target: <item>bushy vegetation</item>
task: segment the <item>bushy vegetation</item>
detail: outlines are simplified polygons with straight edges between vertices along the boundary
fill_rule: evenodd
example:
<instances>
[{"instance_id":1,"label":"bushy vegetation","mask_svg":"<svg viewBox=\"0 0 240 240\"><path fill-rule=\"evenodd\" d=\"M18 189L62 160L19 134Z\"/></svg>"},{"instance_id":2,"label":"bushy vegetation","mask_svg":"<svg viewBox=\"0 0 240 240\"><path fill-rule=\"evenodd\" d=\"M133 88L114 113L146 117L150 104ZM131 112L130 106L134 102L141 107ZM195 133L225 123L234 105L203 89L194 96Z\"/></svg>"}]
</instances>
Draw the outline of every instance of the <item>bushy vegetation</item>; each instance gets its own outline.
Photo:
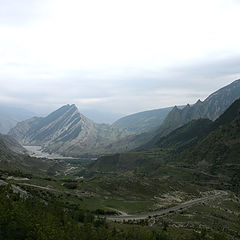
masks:
<instances>
[{"instance_id":1,"label":"bushy vegetation","mask_svg":"<svg viewBox=\"0 0 240 240\"><path fill-rule=\"evenodd\" d=\"M0 206L0 239L3 240L7 239L10 240L20 239L35 240L55 240L67 239L72 240L77 239L92 240L90 239L98 240L119 239L117 240L126 239L152 240L169 239L165 233L148 230L149 231L132 228L127 230L118 230L113 227L109 227L105 220L100 218L94 220L94 216L88 212L77 209L73 210L63 209L56 202L53 204L51 203L41 202L37 199L33 197L29 197L26 199L22 198L17 194L13 193L10 186L0 186L0 199L1 197Z\"/></svg>"}]
</instances>

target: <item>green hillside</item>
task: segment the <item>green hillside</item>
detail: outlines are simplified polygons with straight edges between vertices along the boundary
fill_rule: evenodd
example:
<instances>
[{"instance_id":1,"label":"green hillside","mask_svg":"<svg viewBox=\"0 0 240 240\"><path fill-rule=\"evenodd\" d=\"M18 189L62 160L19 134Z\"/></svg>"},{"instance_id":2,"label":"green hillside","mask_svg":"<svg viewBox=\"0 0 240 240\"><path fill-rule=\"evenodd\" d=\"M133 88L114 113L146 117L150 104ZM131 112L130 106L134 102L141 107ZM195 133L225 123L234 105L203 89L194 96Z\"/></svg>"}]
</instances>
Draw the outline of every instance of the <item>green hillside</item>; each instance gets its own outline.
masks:
<instances>
[{"instance_id":1,"label":"green hillside","mask_svg":"<svg viewBox=\"0 0 240 240\"><path fill-rule=\"evenodd\" d=\"M191 149L185 150L187 151L182 154L181 159L185 162L192 163L197 163L201 161L205 161L214 166L218 165L231 164L239 164L240 154L240 116L231 122L227 124L221 125L220 127L213 131L205 138L199 143Z\"/></svg>"},{"instance_id":2,"label":"green hillside","mask_svg":"<svg viewBox=\"0 0 240 240\"><path fill-rule=\"evenodd\" d=\"M193 145L197 142L205 135L209 128L212 122L213 121L211 121L207 119L201 119L197 120L194 120L187 124L175 130L168 135L164 137L161 138L155 145L161 148L171 148L178 151L183 150Z\"/></svg>"}]
</instances>

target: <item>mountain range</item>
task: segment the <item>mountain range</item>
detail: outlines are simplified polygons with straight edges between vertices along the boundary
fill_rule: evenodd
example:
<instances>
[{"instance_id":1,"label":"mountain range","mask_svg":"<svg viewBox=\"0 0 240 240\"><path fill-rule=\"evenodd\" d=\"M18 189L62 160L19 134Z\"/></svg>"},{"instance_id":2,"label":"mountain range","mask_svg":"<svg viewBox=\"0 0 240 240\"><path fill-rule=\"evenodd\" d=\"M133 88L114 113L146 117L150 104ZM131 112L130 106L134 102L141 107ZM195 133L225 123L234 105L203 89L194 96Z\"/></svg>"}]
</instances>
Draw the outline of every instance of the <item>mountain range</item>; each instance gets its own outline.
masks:
<instances>
[{"instance_id":1,"label":"mountain range","mask_svg":"<svg viewBox=\"0 0 240 240\"><path fill-rule=\"evenodd\" d=\"M160 140L160 138L167 135L174 130L193 120L203 118L213 120L213 121L219 117L232 103L240 97L240 80L236 80L230 84L216 91L206 98L203 102L199 100L194 104L192 105L187 104L184 108L180 109L176 106L169 113L159 128L155 130L146 143L139 148L147 148L151 147Z\"/></svg>"},{"instance_id":2,"label":"mountain range","mask_svg":"<svg viewBox=\"0 0 240 240\"><path fill-rule=\"evenodd\" d=\"M159 119L160 127L154 115L162 110L136 114L120 120L115 125L97 124L80 113L75 105L66 105L44 117L34 117L19 123L9 131L9 135L0 134L0 159L1 211L5 225L1 232L5 239L36 239L35 232L47 239L50 234L54 239L65 238L74 238L95 239L99 235L99 239L107 238L136 239L166 239L176 239L180 236L184 239L239 239L240 179L240 113L239 80L208 97L205 101L186 106L182 110L177 107L172 108L165 119ZM16 140L25 145L39 145L49 152L57 152L67 156L86 156L88 157L52 159L30 157ZM94 215L102 215L109 219L113 214L124 223L109 223L99 217L94 221ZM18 191L24 190L26 199L12 191L17 184ZM56 227L65 229L58 235L54 235ZM130 238L121 229L128 225ZM154 233L142 235L148 229L154 229ZM144 219L128 220L129 216L136 218L144 216ZM93 155L98 157L96 161L91 160ZM140 146L137 151L133 151L134 146ZM70 237L63 235L64 231L68 232ZM83 229L87 229L87 234L83 235ZM66 230L66 222L70 230Z\"/></svg>"},{"instance_id":3,"label":"mountain range","mask_svg":"<svg viewBox=\"0 0 240 240\"><path fill-rule=\"evenodd\" d=\"M124 172L128 171L153 172L155 171L164 164L181 165L186 167L195 169L196 167L212 174L224 174L228 177L231 177L236 174L239 169L240 147L240 99L238 99L217 119L214 121L207 119L202 119L194 120L175 130L169 134L163 137L150 149L137 152L122 153L100 157L99 159L90 166L89 171L106 173L109 172Z\"/></svg>"},{"instance_id":4,"label":"mountain range","mask_svg":"<svg viewBox=\"0 0 240 240\"><path fill-rule=\"evenodd\" d=\"M45 151L57 153L66 156L97 156L105 154L145 149L149 149L159 142L162 137L166 136L171 132L189 122L202 118L210 120L201 121L207 125L209 121L213 121L219 117L234 101L240 97L240 80L237 80L232 83L220 89L209 96L202 102L199 100L191 106L189 104L184 107L179 107L161 109L138 113L120 119L112 125L104 124L98 124L87 118L81 114L75 105L66 105L62 107L45 117L34 117L17 124L18 125L8 132L12 136L23 145L40 145Z\"/></svg>"}]
</instances>

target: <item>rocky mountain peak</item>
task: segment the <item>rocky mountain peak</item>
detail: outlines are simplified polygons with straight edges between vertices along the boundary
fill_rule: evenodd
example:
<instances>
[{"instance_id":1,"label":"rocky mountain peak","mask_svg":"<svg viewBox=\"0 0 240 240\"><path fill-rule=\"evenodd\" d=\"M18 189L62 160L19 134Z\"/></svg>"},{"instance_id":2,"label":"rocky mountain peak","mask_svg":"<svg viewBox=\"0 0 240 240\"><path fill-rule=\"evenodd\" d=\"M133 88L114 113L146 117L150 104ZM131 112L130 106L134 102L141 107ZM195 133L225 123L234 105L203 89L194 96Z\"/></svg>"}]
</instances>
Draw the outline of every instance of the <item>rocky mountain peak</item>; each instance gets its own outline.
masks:
<instances>
[{"instance_id":1,"label":"rocky mountain peak","mask_svg":"<svg viewBox=\"0 0 240 240\"><path fill-rule=\"evenodd\" d=\"M179 111L179 108L175 105L171 111L170 110L170 114L171 112L175 112Z\"/></svg>"},{"instance_id":2,"label":"rocky mountain peak","mask_svg":"<svg viewBox=\"0 0 240 240\"><path fill-rule=\"evenodd\" d=\"M197 105L201 105L203 103L199 98L198 101L194 104Z\"/></svg>"},{"instance_id":3,"label":"rocky mountain peak","mask_svg":"<svg viewBox=\"0 0 240 240\"><path fill-rule=\"evenodd\" d=\"M118 140L120 138L127 135L126 131L111 128L109 125L103 124L97 124L80 113L75 104L71 105L67 104L58 109L47 116L42 118L32 119L21 122L8 133L24 145L40 145L46 150L63 154L64 155L68 154L75 155L87 154L91 153L91 154L103 145L108 144L112 141Z\"/></svg>"},{"instance_id":4,"label":"rocky mountain peak","mask_svg":"<svg viewBox=\"0 0 240 240\"><path fill-rule=\"evenodd\" d=\"M191 107L190 104L188 104L182 109L185 110L186 110L190 108Z\"/></svg>"}]
</instances>

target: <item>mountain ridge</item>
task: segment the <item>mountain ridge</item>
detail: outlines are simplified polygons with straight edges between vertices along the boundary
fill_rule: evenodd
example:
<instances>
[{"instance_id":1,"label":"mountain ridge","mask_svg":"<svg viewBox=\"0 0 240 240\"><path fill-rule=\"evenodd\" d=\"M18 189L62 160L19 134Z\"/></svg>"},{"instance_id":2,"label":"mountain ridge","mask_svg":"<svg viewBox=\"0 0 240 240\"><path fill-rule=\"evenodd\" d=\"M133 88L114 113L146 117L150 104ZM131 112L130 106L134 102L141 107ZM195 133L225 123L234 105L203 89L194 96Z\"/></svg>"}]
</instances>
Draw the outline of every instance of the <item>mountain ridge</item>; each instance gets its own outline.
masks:
<instances>
[{"instance_id":1,"label":"mountain ridge","mask_svg":"<svg viewBox=\"0 0 240 240\"><path fill-rule=\"evenodd\" d=\"M155 133L150 140L141 146L136 149L143 149L150 148L163 137L166 136L173 131L178 128L193 120L196 120L201 118L205 118L209 119L213 121L217 119L232 103L240 97L240 79L234 81L230 84L221 88L208 96L204 101L198 100L195 104L191 105L187 104L183 109L180 109L176 106L172 109L166 117L161 126L157 129L156 129Z\"/></svg>"},{"instance_id":2,"label":"mountain ridge","mask_svg":"<svg viewBox=\"0 0 240 240\"><path fill-rule=\"evenodd\" d=\"M10 130L9 134L15 138L24 145L41 145L46 151L59 153L63 155L69 155L73 156L89 154L91 155L107 152L104 148L106 145L128 134L127 131L114 128L106 124L97 124L80 113L75 104L69 105L69 104L63 106L45 117L29 119L20 123L18 123L16 127Z\"/></svg>"}]
</instances>

